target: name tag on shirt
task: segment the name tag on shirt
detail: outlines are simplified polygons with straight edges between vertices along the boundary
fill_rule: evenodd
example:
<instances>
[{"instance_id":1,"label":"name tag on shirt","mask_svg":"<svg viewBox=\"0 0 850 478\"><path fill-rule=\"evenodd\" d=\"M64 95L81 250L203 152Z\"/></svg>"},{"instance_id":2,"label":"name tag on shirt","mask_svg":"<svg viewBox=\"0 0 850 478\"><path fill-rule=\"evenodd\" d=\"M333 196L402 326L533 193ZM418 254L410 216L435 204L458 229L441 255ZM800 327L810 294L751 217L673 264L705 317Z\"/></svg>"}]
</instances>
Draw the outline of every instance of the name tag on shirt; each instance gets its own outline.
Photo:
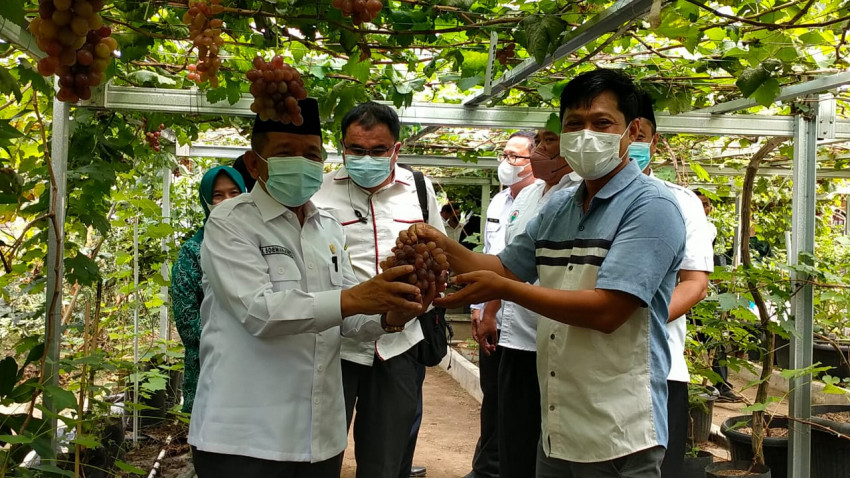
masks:
<instances>
[{"instance_id":1,"label":"name tag on shirt","mask_svg":"<svg viewBox=\"0 0 850 478\"><path fill-rule=\"evenodd\" d=\"M294 255L292 251L285 247L277 245L270 246L261 246L260 248L262 256L267 256L271 255L282 254L294 259Z\"/></svg>"},{"instance_id":2,"label":"name tag on shirt","mask_svg":"<svg viewBox=\"0 0 850 478\"><path fill-rule=\"evenodd\" d=\"M498 223L501 221L497 218L487 218L487 222L499 224Z\"/></svg>"}]
</instances>

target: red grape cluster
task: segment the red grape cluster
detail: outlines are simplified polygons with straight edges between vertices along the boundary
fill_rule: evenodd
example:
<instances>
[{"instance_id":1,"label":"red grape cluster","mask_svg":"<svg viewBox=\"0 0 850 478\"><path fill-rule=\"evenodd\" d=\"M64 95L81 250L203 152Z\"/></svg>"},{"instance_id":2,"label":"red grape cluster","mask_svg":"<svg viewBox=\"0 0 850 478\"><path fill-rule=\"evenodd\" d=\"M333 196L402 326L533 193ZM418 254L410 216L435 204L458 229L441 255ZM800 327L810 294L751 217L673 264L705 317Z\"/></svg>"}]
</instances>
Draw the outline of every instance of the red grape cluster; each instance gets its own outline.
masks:
<instances>
[{"instance_id":1,"label":"red grape cluster","mask_svg":"<svg viewBox=\"0 0 850 478\"><path fill-rule=\"evenodd\" d=\"M38 62L38 71L43 76L59 75L60 89L56 96L60 101L73 102L90 99L91 95L90 86L96 86L102 82L104 73L118 44L111 36L111 29L103 24L103 20L98 13L103 7L103 0L39 0L39 15L30 22L29 31L35 36L37 45L49 55Z\"/></svg>"},{"instance_id":2,"label":"red grape cluster","mask_svg":"<svg viewBox=\"0 0 850 478\"><path fill-rule=\"evenodd\" d=\"M221 60L219 56L220 48L224 41L221 36L223 23L221 19L211 17L223 12L224 7L220 4L221 0L210 0L209 4L205 1L190 1L188 10L183 17L183 23L189 26L190 38L197 49L199 60L194 70L190 68L190 73L186 76L190 80L199 82L208 81L212 87L218 87L217 73L221 66Z\"/></svg>"},{"instance_id":3,"label":"red grape cluster","mask_svg":"<svg viewBox=\"0 0 850 478\"><path fill-rule=\"evenodd\" d=\"M509 43L506 47L501 49L496 52L496 59L503 65L507 65L510 59L515 56L515 43Z\"/></svg>"},{"instance_id":4,"label":"red grape cluster","mask_svg":"<svg viewBox=\"0 0 850 478\"><path fill-rule=\"evenodd\" d=\"M446 254L432 241L425 242L416 235L413 227L407 230L401 231L390 256L380 263L381 268L385 270L396 266L407 265L412 265L416 268L413 273L400 279L418 287L424 296L431 284L434 284L437 294L445 291L449 264Z\"/></svg>"},{"instance_id":5,"label":"red grape cluster","mask_svg":"<svg viewBox=\"0 0 850 478\"><path fill-rule=\"evenodd\" d=\"M159 140L161 133L165 128L165 124L160 124L157 130L152 131L148 131L145 134L145 138L151 148L156 152L161 152L161 146ZM147 118L143 118L143 129L147 130Z\"/></svg>"},{"instance_id":6,"label":"red grape cluster","mask_svg":"<svg viewBox=\"0 0 850 478\"><path fill-rule=\"evenodd\" d=\"M332 0L332 6L340 10L345 17L351 16L354 25L360 25L361 23L371 21L377 17L383 6L381 0Z\"/></svg>"},{"instance_id":7,"label":"red grape cluster","mask_svg":"<svg viewBox=\"0 0 850 478\"><path fill-rule=\"evenodd\" d=\"M253 61L254 68L245 73L251 84L250 91L254 98L251 108L252 112L258 114L262 120L274 120L299 126L303 123L303 119L298 101L308 97L300 74L296 69L285 63L281 56L277 55L268 63L258 56Z\"/></svg>"}]
</instances>

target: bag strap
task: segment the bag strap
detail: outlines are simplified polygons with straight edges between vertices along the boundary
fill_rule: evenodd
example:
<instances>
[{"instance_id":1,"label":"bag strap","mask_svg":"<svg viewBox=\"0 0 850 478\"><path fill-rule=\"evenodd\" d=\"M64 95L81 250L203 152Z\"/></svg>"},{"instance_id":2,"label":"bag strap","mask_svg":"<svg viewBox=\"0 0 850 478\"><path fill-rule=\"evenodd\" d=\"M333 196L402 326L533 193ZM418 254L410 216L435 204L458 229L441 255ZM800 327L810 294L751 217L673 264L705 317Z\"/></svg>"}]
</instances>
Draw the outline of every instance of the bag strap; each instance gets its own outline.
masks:
<instances>
[{"instance_id":1,"label":"bag strap","mask_svg":"<svg viewBox=\"0 0 850 478\"><path fill-rule=\"evenodd\" d=\"M420 206L421 212L422 212L423 222L427 223L429 216L429 210L427 198L427 190L423 173L417 170L412 169L409 165L400 165L398 165L412 172Z\"/></svg>"}]
</instances>

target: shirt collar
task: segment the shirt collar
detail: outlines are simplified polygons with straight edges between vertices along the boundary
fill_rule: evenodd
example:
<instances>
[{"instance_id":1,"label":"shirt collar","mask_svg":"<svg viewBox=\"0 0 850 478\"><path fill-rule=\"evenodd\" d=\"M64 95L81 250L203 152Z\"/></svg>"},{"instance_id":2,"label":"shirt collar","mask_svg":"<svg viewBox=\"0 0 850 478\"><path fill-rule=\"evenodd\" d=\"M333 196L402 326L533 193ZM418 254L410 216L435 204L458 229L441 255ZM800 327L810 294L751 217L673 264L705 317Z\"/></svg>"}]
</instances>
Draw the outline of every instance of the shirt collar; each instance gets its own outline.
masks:
<instances>
[{"instance_id":1,"label":"shirt collar","mask_svg":"<svg viewBox=\"0 0 850 478\"><path fill-rule=\"evenodd\" d=\"M268 194L259 182L250 192L254 202L257 206L264 222L268 222L277 217L287 213L296 214L288 208L280 203ZM311 200L304 204L305 221L318 212L318 210Z\"/></svg>"},{"instance_id":2,"label":"shirt collar","mask_svg":"<svg viewBox=\"0 0 850 478\"><path fill-rule=\"evenodd\" d=\"M622 169L613 177L603 187L596 195L595 198L608 199L612 197L624 189L633 181L643 173L639 168L636 161L628 161L627 165Z\"/></svg>"}]
</instances>

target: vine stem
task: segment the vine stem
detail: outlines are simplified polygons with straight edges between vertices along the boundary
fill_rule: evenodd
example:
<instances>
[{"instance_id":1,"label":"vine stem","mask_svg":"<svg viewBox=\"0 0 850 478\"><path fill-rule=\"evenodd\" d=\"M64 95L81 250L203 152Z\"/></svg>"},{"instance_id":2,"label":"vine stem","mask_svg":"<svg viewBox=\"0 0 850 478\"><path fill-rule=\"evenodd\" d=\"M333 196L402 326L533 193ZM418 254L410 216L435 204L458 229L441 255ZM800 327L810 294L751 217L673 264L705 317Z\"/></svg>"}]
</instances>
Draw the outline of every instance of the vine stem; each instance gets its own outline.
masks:
<instances>
[{"instance_id":1,"label":"vine stem","mask_svg":"<svg viewBox=\"0 0 850 478\"><path fill-rule=\"evenodd\" d=\"M741 226L741 258L745 270L752 270L752 262L748 240L751 221L752 198L756 174L760 163L766 156L783 142L784 138L772 137L753 155L747 167L742 190L742 201L740 222ZM770 376L773 369L773 360L774 336L769 330L770 318L765 301L758 287L751 276L747 273L746 278L747 287L759 312L759 324L758 331L764 335L764 352L761 358L762 371L754 403L762 403L766 401ZM754 411L752 417L752 448L754 453L753 466L757 464L765 465L764 457L763 444L767 427L764 411ZM746 239L742 238L746 233Z\"/></svg>"}]
</instances>

